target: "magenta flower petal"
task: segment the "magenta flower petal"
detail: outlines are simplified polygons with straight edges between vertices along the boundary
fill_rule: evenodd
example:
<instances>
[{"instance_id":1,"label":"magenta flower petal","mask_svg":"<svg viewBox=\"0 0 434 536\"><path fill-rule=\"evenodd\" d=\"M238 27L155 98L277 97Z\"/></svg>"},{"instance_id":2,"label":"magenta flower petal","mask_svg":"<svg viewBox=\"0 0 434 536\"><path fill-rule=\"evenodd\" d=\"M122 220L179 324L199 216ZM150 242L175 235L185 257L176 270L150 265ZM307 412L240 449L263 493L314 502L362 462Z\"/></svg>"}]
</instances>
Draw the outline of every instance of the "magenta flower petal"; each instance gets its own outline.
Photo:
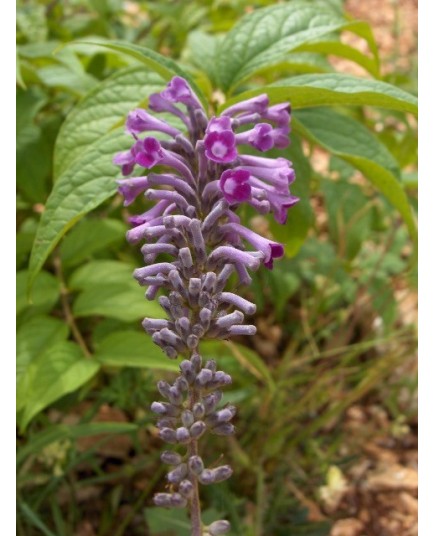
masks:
<instances>
[{"instance_id":1,"label":"magenta flower petal","mask_svg":"<svg viewBox=\"0 0 434 536\"><path fill-rule=\"evenodd\" d=\"M209 159L218 163L229 163L234 161L237 156L237 152L235 142L235 136L232 131L225 130L220 132L215 131L207 134L204 140L205 152L205 156Z\"/></svg>"},{"instance_id":2,"label":"magenta flower petal","mask_svg":"<svg viewBox=\"0 0 434 536\"><path fill-rule=\"evenodd\" d=\"M221 191L222 191L226 200L231 204L247 201L251 196L251 188L248 182L250 175L247 171L241 170L226 170L221 176L219 183Z\"/></svg>"},{"instance_id":3,"label":"magenta flower petal","mask_svg":"<svg viewBox=\"0 0 434 536\"><path fill-rule=\"evenodd\" d=\"M134 145L131 151L134 156L136 163L146 168L150 168L159 163L163 159L164 155L163 151L159 142L156 138L149 137L142 140L138 140Z\"/></svg>"}]
</instances>

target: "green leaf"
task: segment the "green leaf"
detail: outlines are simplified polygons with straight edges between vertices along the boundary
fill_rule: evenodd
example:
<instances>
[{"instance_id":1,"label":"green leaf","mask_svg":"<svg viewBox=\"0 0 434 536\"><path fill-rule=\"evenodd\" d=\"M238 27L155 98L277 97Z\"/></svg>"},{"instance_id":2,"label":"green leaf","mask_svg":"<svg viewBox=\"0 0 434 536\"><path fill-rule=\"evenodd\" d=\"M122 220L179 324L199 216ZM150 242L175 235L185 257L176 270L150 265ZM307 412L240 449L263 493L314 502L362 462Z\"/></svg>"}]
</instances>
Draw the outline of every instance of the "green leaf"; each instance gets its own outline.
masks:
<instances>
[{"instance_id":1,"label":"green leaf","mask_svg":"<svg viewBox=\"0 0 434 536\"><path fill-rule=\"evenodd\" d=\"M39 530L44 536L56 536L45 524L36 513L31 509L29 505L23 501L19 501L18 505L23 515L29 523Z\"/></svg>"},{"instance_id":2,"label":"green leaf","mask_svg":"<svg viewBox=\"0 0 434 536\"><path fill-rule=\"evenodd\" d=\"M43 67L37 69L36 73L40 81L46 86L50 88L60 88L70 92L74 95L81 96L95 85L98 81L96 78L84 72L77 72L64 65L58 65L54 64Z\"/></svg>"},{"instance_id":3,"label":"green leaf","mask_svg":"<svg viewBox=\"0 0 434 536\"><path fill-rule=\"evenodd\" d=\"M77 157L81 157L84 150L88 150L92 144L99 141L101 137L123 121L130 110L136 107L152 93L163 90L164 80L157 74L148 72L142 66L122 69L98 85L82 99L67 117L61 128L56 142L54 160L54 174L57 179L71 164Z\"/></svg>"},{"instance_id":4,"label":"green leaf","mask_svg":"<svg viewBox=\"0 0 434 536\"><path fill-rule=\"evenodd\" d=\"M369 73L376 78L380 77L378 61L374 58L368 56L353 47L336 40L337 41L327 41L323 40L316 43L307 43L299 47L297 51L320 53L321 54L337 56L350 60L364 68Z\"/></svg>"},{"instance_id":5,"label":"green leaf","mask_svg":"<svg viewBox=\"0 0 434 536\"><path fill-rule=\"evenodd\" d=\"M60 247L60 252L62 260L66 265L73 266L87 259L93 254L99 251L107 249L110 246L120 243L124 240L127 227L124 223L118 220L110 219L99 220L89 219L78 224L65 238Z\"/></svg>"},{"instance_id":6,"label":"green leaf","mask_svg":"<svg viewBox=\"0 0 434 536\"><path fill-rule=\"evenodd\" d=\"M369 202L369 198L364 194L359 186L354 184L349 183L345 180L323 180L321 186L325 198L328 217L328 226L331 239L335 242L339 254L351 260L356 256L364 242L372 232L371 227L373 212L373 207Z\"/></svg>"},{"instance_id":7,"label":"green leaf","mask_svg":"<svg viewBox=\"0 0 434 536\"><path fill-rule=\"evenodd\" d=\"M245 92L228 101L221 107L221 111L235 103L263 93L267 93L272 104L289 100L293 109L308 107L331 105L341 105L362 106L369 105L417 114L417 98L410 94L392 85L380 81L361 78L348 75L329 73L327 74L303 75L281 80L272 85Z\"/></svg>"},{"instance_id":8,"label":"green leaf","mask_svg":"<svg viewBox=\"0 0 434 536\"><path fill-rule=\"evenodd\" d=\"M191 524L186 512L185 509L177 509L155 508L145 509L146 520L151 534L160 535L164 534L168 536L189 536L191 533Z\"/></svg>"},{"instance_id":9,"label":"green leaf","mask_svg":"<svg viewBox=\"0 0 434 536\"><path fill-rule=\"evenodd\" d=\"M26 309L30 310L32 314L50 311L53 306L59 298L60 290L60 282L51 274L44 271L39 274L35 281L31 302L27 297L26 288L29 272L25 270L18 272L16 282L17 299L16 312L19 314Z\"/></svg>"},{"instance_id":10,"label":"green leaf","mask_svg":"<svg viewBox=\"0 0 434 536\"><path fill-rule=\"evenodd\" d=\"M103 281L105 285L109 286L115 283L126 283L132 280L132 274L135 266L123 262L111 260L95 260L87 263L76 270L72 275L68 282L68 288L81 290L98 285ZM133 283L136 287L135 279Z\"/></svg>"},{"instance_id":11,"label":"green leaf","mask_svg":"<svg viewBox=\"0 0 434 536\"><path fill-rule=\"evenodd\" d=\"M27 444L18 450L16 461L18 466L25 461L28 456L37 454L49 444L66 439L74 440L83 437L104 434L118 434L131 433L136 431L138 427L135 423L103 422L94 422L90 423L79 424L74 426L61 424L52 426L32 436Z\"/></svg>"},{"instance_id":12,"label":"green leaf","mask_svg":"<svg viewBox=\"0 0 434 536\"><path fill-rule=\"evenodd\" d=\"M118 41L106 41L94 39L92 41L86 40L74 42L80 44L98 45L131 57L137 60L161 76L164 80L168 81L175 75L181 76L187 80L203 103L205 105L207 105L202 93L195 83L191 76L178 65L178 63L150 49L130 43Z\"/></svg>"},{"instance_id":13,"label":"green leaf","mask_svg":"<svg viewBox=\"0 0 434 536\"><path fill-rule=\"evenodd\" d=\"M40 129L34 122L36 115L39 111L46 103L47 99L45 95L33 88L32 89L26 90L18 89L16 95L16 149L18 154L25 149L29 144L35 142L38 138L40 133Z\"/></svg>"},{"instance_id":14,"label":"green leaf","mask_svg":"<svg viewBox=\"0 0 434 536\"><path fill-rule=\"evenodd\" d=\"M218 49L217 64L219 79L223 89L228 90L235 87L245 80L264 69L282 62L290 51L294 51L305 43L315 41L338 30L350 30L367 39L371 49L375 47L370 29L366 24L357 22L349 22L326 7L302 1L288 3L257 10L241 19L228 33Z\"/></svg>"},{"instance_id":15,"label":"green leaf","mask_svg":"<svg viewBox=\"0 0 434 536\"><path fill-rule=\"evenodd\" d=\"M130 147L131 141L124 133L121 128L104 136L87 150L66 170L55 184L49 197L38 227L30 260L29 281L29 288L31 288L35 277L43 265L48 256L64 234L83 216L112 196L116 191L117 186L115 180L119 173L117 167L113 165L112 160L114 154L119 151Z\"/></svg>"},{"instance_id":16,"label":"green leaf","mask_svg":"<svg viewBox=\"0 0 434 536\"><path fill-rule=\"evenodd\" d=\"M115 284L108 286L104 283L87 288L76 299L73 306L74 315L79 317L90 316L103 316L118 319L127 322L132 322L143 319L145 317L156 317L161 316L161 309L156 301L149 301L145 299L143 289L138 286L134 281L133 283Z\"/></svg>"},{"instance_id":17,"label":"green leaf","mask_svg":"<svg viewBox=\"0 0 434 536\"><path fill-rule=\"evenodd\" d=\"M200 31L194 31L189 34L187 42L187 52L185 55L196 67L205 72L212 84L216 85L218 84L216 71L216 60L218 47L224 36L207 34L207 33Z\"/></svg>"},{"instance_id":18,"label":"green leaf","mask_svg":"<svg viewBox=\"0 0 434 536\"><path fill-rule=\"evenodd\" d=\"M157 345L155 345L149 335L135 331L127 330L113 333L101 341L95 354L95 358L103 365L118 367L134 367L161 370L179 371L179 362L175 360L170 360Z\"/></svg>"},{"instance_id":19,"label":"green leaf","mask_svg":"<svg viewBox=\"0 0 434 536\"><path fill-rule=\"evenodd\" d=\"M333 154L348 162L361 171L370 182L382 193L399 212L407 225L412 239L416 241L417 233L414 217L407 197L402 185L397 178L399 171L396 162L384 146L371 133L368 129L355 120L327 109L318 108L311 110L300 110L296 112L294 120L294 129Z\"/></svg>"},{"instance_id":20,"label":"green leaf","mask_svg":"<svg viewBox=\"0 0 434 536\"><path fill-rule=\"evenodd\" d=\"M23 407L19 420L21 430L24 431L30 421L42 410L63 396L76 390L89 380L96 374L100 367L97 362L85 358L77 345L71 342L65 341L56 344L30 363L20 385L20 389L17 393L18 407Z\"/></svg>"},{"instance_id":21,"label":"green leaf","mask_svg":"<svg viewBox=\"0 0 434 536\"><path fill-rule=\"evenodd\" d=\"M17 384L31 361L37 358L38 356L56 343L65 340L68 336L69 330L64 321L48 316L35 316L23 325L17 332L17 361L16 366Z\"/></svg>"}]
</instances>

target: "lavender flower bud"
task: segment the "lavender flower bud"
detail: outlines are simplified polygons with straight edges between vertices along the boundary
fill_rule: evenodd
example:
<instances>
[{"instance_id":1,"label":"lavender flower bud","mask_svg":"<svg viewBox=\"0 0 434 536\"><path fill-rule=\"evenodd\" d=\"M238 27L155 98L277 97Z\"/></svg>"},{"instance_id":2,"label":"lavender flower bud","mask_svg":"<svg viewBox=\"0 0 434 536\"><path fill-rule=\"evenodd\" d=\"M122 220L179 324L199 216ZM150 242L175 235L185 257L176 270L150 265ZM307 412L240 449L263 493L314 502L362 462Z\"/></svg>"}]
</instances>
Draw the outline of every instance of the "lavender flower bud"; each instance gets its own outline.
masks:
<instances>
[{"instance_id":1,"label":"lavender flower bud","mask_svg":"<svg viewBox=\"0 0 434 536\"><path fill-rule=\"evenodd\" d=\"M167 475L167 480L171 483L179 483L186 476L188 471L187 466L187 464L183 463L179 464L174 470L170 471Z\"/></svg>"},{"instance_id":2,"label":"lavender flower bud","mask_svg":"<svg viewBox=\"0 0 434 536\"><path fill-rule=\"evenodd\" d=\"M189 431L186 427L178 427L176 431L176 440L180 443L185 444L190 442L191 438Z\"/></svg>"},{"instance_id":3,"label":"lavender flower bud","mask_svg":"<svg viewBox=\"0 0 434 536\"><path fill-rule=\"evenodd\" d=\"M188 465L191 471L196 475L197 475L201 474L204 469L204 464L202 460L199 456L195 455L189 458Z\"/></svg>"},{"instance_id":4,"label":"lavender flower bud","mask_svg":"<svg viewBox=\"0 0 434 536\"><path fill-rule=\"evenodd\" d=\"M191 481L187 479L180 481L178 488L180 493L180 494L187 498L189 498L193 495L194 487Z\"/></svg>"},{"instance_id":5,"label":"lavender flower bud","mask_svg":"<svg viewBox=\"0 0 434 536\"><path fill-rule=\"evenodd\" d=\"M205 422L201 421L196 421L190 428L190 434L193 438L197 439L203 435L206 429L206 425Z\"/></svg>"},{"instance_id":6,"label":"lavender flower bud","mask_svg":"<svg viewBox=\"0 0 434 536\"><path fill-rule=\"evenodd\" d=\"M177 443L177 438L176 433L173 429L169 428L163 428L159 430L159 435L162 440L168 443L174 444Z\"/></svg>"},{"instance_id":7,"label":"lavender flower bud","mask_svg":"<svg viewBox=\"0 0 434 536\"><path fill-rule=\"evenodd\" d=\"M182 462L182 458L181 455L176 452L172 451L164 451L161 455L161 460L165 463L169 465L178 465Z\"/></svg>"},{"instance_id":8,"label":"lavender flower bud","mask_svg":"<svg viewBox=\"0 0 434 536\"><path fill-rule=\"evenodd\" d=\"M191 427L195 420L193 413L189 410L184 410L181 415L181 419L184 426L188 428Z\"/></svg>"},{"instance_id":9,"label":"lavender flower bud","mask_svg":"<svg viewBox=\"0 0 434 536\"><path fill-rule=\"evenodd\" d=\"M228 533L230 529L230 523L226 520L219 520L212 523L206 529L210 536L219 536Z\"/></svg>"},{"instance_id":10,"label":"lavender flower bud","mask_svg":"<svg viewBox=\"0 0 434 536\"><path fill-rule=\"evenodd\" d=\"M235 431L235 427L230 423L225 422L216 426L212 429L212 433L217 434L215 435L226 436L233 435L234 431Z\"/></svg>"},{"instance_id":11,"label":"lavender flower bud","mask_svg":"<svg viewBox=\"0 0 434 536\"><path fill-rule=\"evenodd\" d=\"M182 508L187 505L187 501L185 497L178 493L168 494L170 493L157 493L154 498L154 502L156 506L165 507L169 507Z\"/></svg>"}]
</instances>

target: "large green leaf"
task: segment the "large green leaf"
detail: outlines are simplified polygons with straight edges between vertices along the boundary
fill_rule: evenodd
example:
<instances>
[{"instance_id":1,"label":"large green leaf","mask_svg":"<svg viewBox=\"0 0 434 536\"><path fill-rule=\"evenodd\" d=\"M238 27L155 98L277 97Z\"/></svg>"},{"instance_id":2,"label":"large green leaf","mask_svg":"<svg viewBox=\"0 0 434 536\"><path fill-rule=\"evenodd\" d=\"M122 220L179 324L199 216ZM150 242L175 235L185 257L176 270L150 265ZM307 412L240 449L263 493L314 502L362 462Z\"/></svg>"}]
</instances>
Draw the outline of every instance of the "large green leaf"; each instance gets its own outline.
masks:
<instances>
[{"instance_id":1,"label":"large green leaf","mask_svg":"<svg viewBox=\"0 0 434 536\"><path fill-rule=\"evenodd\" d=\"M73 311L76 316L103 316L118 319L127 322L131 322L143 319L145 317L156 317L161 316L161 309L156 301L148 301L144 296L143 289L138 286L134 281L108 285L107 286L104 281L99 284L85 289L77 298L74 303Z\"/></svg>"},{"instance_id":2,"label":"large green leaf","mask_svg":"<svg viewBox=\"0 0 434 536\"><path fill-rule=\"evenodd\" d=\"M76 44L83 44L98 45L119 53L132 57L148 67L148 68L157 73L166 81L170 80L175 75L181 76L187 80L203 103L206 104L206 102L201 91L195 83L190 74L180 67L178 63L173 60L145 47L126 42L116 41L108 41L93 39L91 40L76 41Z\"/></svg>"},{"instance_id":3,"label":"large green leaf","mask_svg":"<svg viewBox=\"0 0 434 536\"><path fill-rule=\"evenodd\" d=\"M46 407L65 395L74 391L80 387L94 376L100 367L99 363L84 357L80 348L72 342L64 341L56 344L33 361L29 365L17 391L17 406L23 408L19 418L20 428L23 431L34 416Z\"/></svg>"},{"instance_id":4,"label":"large green leaf","mask_svg":"<svg viewBox=\"0 0 434 536\"><path fill-rule=\"evenodd\" d=\"M65 322L56 318L38 315L32 318L21 327L17 333L17 346L16 350L17 356L16 368L17 384L19 382L30 362L56 343L60 341L66 340L69 330Z\"/></svg>"},{"instance_id":5,"label":"large green leaf","mask_svg":"<svg viewBox=\"0 0 434 536\"><path fill-rule=\"evenodd\" d=\"M294 122L294 129L333 154L348 162L361 171L370 182L381 192L400 213L408 227L410 235L416 241L416 225L410 204L402 185L397 178L399 174L399 169L396 162L381 142L365 127L355 120L328 109L317 108L310 110L300 110L296 112Z\"/></svg>"},{"instance_id":6,"label":"large green leaf","mask_svg":"<svg viewBox=\"0 0 434 536\"><path fill-rule=\"evenodd\" d=\"M95 260L85 264L76 270L72 275L68 282L69 288L77 290L78 289L82 290L100 284L102 280L107 286L116 283L126 283L132 280L132 276L135 266L123 262L111 260ZM135 280L133 283L136 286Z\"/></svg>"},{"instance_id":7,"label":"large green leaf","mask_svg":"<svg viewBox=\"0 0 434 536\"><path fill-rule=\"evenodd\" d=\"M78 264L93 254L101 250L105 250L110 246L122 243L125 238L125 234L127 230L127 226L121 221L112 219L88 219L79 224L67 235L60 248L61 257L64 264L71 266Z\"/></svg>"},{"instance_id":8,"label":"large green leaf","mask_svg":"<svg viewBox=\"0 0 434 536\"><path fill-rule=\"evenodd\" d=\"M32 314L50 311L58 299L60 292L60 283L52 274L44 271L39 274L35 281L34 290L31 301L28 300L26 286L29 274L28 270L18 272L16 280L16 311L18 315L26 309L30 310Z\"/></svg>"},{"instance_id":9,"label":"large green leaf","mask_svg":"<svg viewBox=\"0 0 434 536\"><path fill-rule=\"evenodd\" d=\"M336 40L322 40L316 43L306 43L298 48L297 51L310 52L341 57L350 60L364 68L369 73L376 78L380 77L378 59L370 57L351 46Z\"/></svg>"},{"instance_id":10,"label":"large green leaf","mask_svg":"<svg viewBox=\"0 0 434 536\"><path fill-rule=\"evenodd\" d=\"M117 167L112 164L113 155L118 151L128 149L132 142L124 133L122 129L117 130L107 134L94 144L66 170L55 184L48 200L37 231L30 261L29 286L33 284L34 279L50 253L61 238L81 217L99 205L113 195L116 191L116 186L115 178L120 175Z\"/></svg>"},{"instance_id":11,"label":"large green leaf","mask_svg":"<svg viewBox=\"0 0 434 536\"><path fill-rule=\"evenodd\" d=\"M364 23L348 21L324 6L301 1L287 3L258 10L246 16L237 24L228 33L218 49L218 54L216 59L220 84L226 90L233 88L259 71L266 69L285 60L285 56L307 42L317 41L321 36L326 36L338 30L350 30L364 37L368 42L372 50L376 52L375 46L369 26Z\"/></svg>"},{"instance_id":12,"label":"large green leaf","mask_svg":"<svg viewBox=\"0 0 434 536\"><path fill-rule=\"evenodd\" d=\"M141 66L123 69L104 81L87 94L71 112L63 123L56 142L54 160L54 169L55 177L59 177L71 164L78 157L94 143L122 121L130 110L136 107L152 93L163 90L164 81L158 74L149 72Z\"/></svg>"},{"instance_id":13,"label":"large green leaf","mask_svg":"<svg viewBox=\"0 0 434 536\"><path fill-rule=\"evenodd\" d=\"M347 75L332 73L314 75L308 74L281 80L272 85L241 93L228 101L221 107L223 109L235 103L262 93L267 93L272 103L283 102L281 101L289 100L293 109L308 107L330 105L354 105L358 106L369 105L406 112L417 113L417 98L410 94L390 84L379 81Z\"/></svg>"},{"instance_id":14,"label":"large green leaf","mask_svg":"<svg viewBox=\"0 0 434 536\"><path fill-rule=\"evenodd\" d=\"M100 342L94 357L104 365L119 367L133 367L175 371L179 371L179 362L175 360L169 360L159 347L153 343L151 337L147 334L129 330L114 332Z\"/></svg>"}]
</instances>

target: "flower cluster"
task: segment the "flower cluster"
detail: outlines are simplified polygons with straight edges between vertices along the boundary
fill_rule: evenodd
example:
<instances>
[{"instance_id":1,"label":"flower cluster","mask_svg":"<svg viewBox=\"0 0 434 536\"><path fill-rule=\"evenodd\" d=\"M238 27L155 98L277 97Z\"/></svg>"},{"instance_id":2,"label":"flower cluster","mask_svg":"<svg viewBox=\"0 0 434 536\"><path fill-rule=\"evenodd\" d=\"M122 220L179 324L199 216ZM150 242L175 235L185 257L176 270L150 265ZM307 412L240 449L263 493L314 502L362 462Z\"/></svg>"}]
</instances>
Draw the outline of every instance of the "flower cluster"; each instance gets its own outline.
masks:
<instances>
[{"instance_id":1,"label":"flower cluster","mask_svg":"<svg viewBox=\"0 0 434 536\"><path fill-rule=\"evenodd\" d=\"M130 217L132 228L126 235L130 243L144 243L141 249L146 266L135 270L134 275L140 285L147 287L146 297L153 300L160 291L158 300L168 317L164 319L145 318L143 328L172 360L181 354L180 374L173 384L159 381L158 388L165 401L152 403L152 409L159 417L159 435L165 442L188 447L185 455L170 451L163 452L162 461L174 467L169 473L170 492L156 494L155 503L161 506L190 507L193 534L201 534L198 484L209 484L227 479L233 472L228 465L207 469L198 452L198 439L208 430L213 434L230 435L234 430L231 420L235 414L234 406L220 406L222 395L221 388L231 383L231 377L218 369L214 360L203 363L199 351L200 340L204 338L228 339L233 336L255 334L255 326L244 323L244 316L254 314L256 306L235 293L225 290L230 276L235 273L241 285L251 283L250 273L262 264L272 269L274 259L283 256L283 246L256 233L242 225L235 211L240 204L247 203L262 214L272 212L278 223L285 223L288 209L298 201L288 190L295 178L291 162L282 157L277 159L241 154L240 147L245 146L264 152L274 147L283 148L289 144L290 116L288 103L269 106L267 95L261 95L228 107L221 116L209 119L198 97L183 78L174 77L162 92L149 97L149 109L154 112L165 112L174 116L173 125L139 108L127 115L126 130L134 139L131 149L115 156L114 163L121 166L123 175L129 175L141 168L159 168L143 176L134 176L119 181L119 190L128 206L140 195L154 202L154 206L142 214ZM220 520L206 528L206 535L223 534L229 530L228 521Z\"/></svg>"}]
</instances>

